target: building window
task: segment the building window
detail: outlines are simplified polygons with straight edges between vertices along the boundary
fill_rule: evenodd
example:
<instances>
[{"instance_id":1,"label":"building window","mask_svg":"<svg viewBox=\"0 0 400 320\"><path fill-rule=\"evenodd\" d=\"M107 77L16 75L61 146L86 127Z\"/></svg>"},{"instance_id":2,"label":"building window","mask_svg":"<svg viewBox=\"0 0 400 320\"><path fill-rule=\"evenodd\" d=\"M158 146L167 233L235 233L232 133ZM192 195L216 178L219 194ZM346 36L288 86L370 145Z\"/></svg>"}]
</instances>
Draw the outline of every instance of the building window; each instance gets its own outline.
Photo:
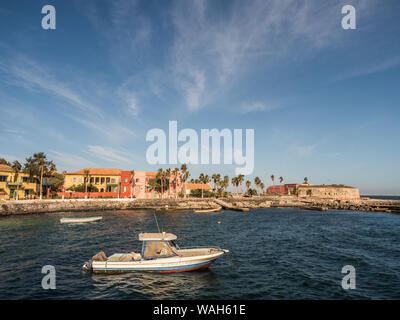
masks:
<instances>
[{"instance_id":1,"label":"building window","mask_svg":"<svg viewBox=\"0 0 400 320\"><path fill-rule=\"evenodd\" d=\"M94 178L90 178L90 183L93 184L94 182Z\"/></svg>"},{"instance_id":2,"label":"building window","mask_svg":"<svg viewBox=\"0 0 400 320\"><path fill-rule=\"evenodd\" d=\"M128 182L128 178L125 178L124 181L125 182L127 183Z\"/></svg>"},{"instance_id":3,"label":"building window","mask_svg":"<svg viewBox=\"0 0 400 320\"><path fill-rule=\"evenodd\" d=\"M113 177L111 180L111 183L115 183L115 179Z\"/></svg>"},{"instance_id":4,"label":"building window","mask_svg":"<svg viewBox=\"0 0 400 320\"><path fill-rule=\"evenodd\" d=\"M28 182L28 177L22 177L22 181L26 183Z\"/></svg>"},{"instance_id":5,"label":"building window","mask_svg":"<svg viewBox=\"0 0 400 320\"><path fill-rule=\"evenodd\" d=\"M124 193L127 192L127 187L125 186L124 185L123 190Z\"/></svg>"},{"instance_id":6,"label":"building window","mask_svg":"<svg viewBox=\"0 0 400 320\"><path fill-rule=\"evenodd\" d=\"M73 182L76 182L76 178L73 178Z\"/></svg>"},{"instance_id":7,"label":"building window","mask_svg":"<svg viewBox=\"0 0 400 320\"><path fill-rule=\"evenodd\" d=\"M82 183L82 178L79 178L79 182Z\"/></svg>"},{"instance_id":8,"label":"building window","mask_svg":"<svg viewBox=\"0 0 400 320\"><path fill-rule=\"evenodd\" d=\"M105 180L106 179L102 177L101 180L101 184L104 184Z\"/></svg>"},{"instance_id":9,"label":"building window","mask_svg":"<svg viewBox=\"0 0 400 320\"><path fill-rule=\"evenodd\" d=\"M139 182L139 178L136 178L136 182Z\"/></svg>"},{"instance_id":10,"label":"building window","mask_svg":"<svg viewBox=\"0 0 400 320\"><path fill-rule=\"evenodd\" d=\"M106 179L106 184L109 184L110 182L110 178L108 176Z\"/></svg>"}]
</instances>

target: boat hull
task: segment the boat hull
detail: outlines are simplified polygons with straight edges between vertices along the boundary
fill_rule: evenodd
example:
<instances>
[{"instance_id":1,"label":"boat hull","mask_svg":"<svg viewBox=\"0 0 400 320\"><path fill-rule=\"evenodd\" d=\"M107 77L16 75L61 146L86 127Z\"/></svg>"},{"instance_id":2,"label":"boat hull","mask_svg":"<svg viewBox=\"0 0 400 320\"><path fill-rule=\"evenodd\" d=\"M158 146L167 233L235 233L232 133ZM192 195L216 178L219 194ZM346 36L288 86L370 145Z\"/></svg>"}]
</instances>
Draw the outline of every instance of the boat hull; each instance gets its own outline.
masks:
<instances>
[{"instance_id":1,"label":"boat hull","mask_svg":"<svg viewBox=\"0 0 400 320\"><path fill-rule=\"evenodd\" d=\"M170 273L182 272L199 270L208 268L214 263L216 259L225 253L223 250L219 252L203 256L191 257L176 257L148 260L144 260L128 262L93 261L91 266L93 273L114 273L137 272L147 272Z\"/></svg>"},{"instance_id":2,"label":"boat hull","mask_svg":"<svg viewBox=\"0 0 400 320\"><path fill-rule=\"evenodd\" d=\"M94 222L102 220L102 219L101 215L100 217L96 217L80 218L61 218L60 221L62 223L83 223Z\"/></svg>"}]
</instances>

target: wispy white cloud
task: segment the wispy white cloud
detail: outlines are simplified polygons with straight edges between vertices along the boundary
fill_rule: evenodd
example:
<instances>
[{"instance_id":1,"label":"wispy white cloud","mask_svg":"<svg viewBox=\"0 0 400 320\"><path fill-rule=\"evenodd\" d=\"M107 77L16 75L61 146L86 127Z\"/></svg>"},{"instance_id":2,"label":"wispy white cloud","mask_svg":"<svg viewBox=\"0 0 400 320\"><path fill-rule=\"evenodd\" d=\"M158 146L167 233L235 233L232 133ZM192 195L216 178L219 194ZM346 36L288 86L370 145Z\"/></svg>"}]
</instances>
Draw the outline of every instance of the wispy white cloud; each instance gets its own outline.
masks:
<instances>
[{"instance_id":1,"label":"wispy white cloud","mask_svg":"<svg viewBox=\"0 0 400 320\"><path fill-rule=\"evenodd\" d=\"M289 151L291 152L295 152L299 158L304 159L302 158L307 158L311 156L317 147L317 144L311 144L313 145L293 146L289 147Z\"/></svg>"},{"instance_id":2,"label":"wispy white cloud","mask_svg":"<svg viewBox=\"0 0 400 320\"><path fill-rule=\"evenodd\" d=\"M125 108L126 113L134 117L135 118L138 116L139 112L139 107L137 95L133 92L125 89L120 88L118 92L119 97L123 100L122 101L123 105Z\"/></svg>"},{"instance_id":3,"label":"wispy white cloud","mask_svg":"<svg viewBox=\"0 0 400 320\"><path fill-rule=\"evenodd\" d=\"M106 161L117 163L131 163L131 158L129 154L128 153L117 150L111 147L102 146L96 145L89 145L87 148L86 153L91 155L91 156L99 158Z\"/></svg>"},{"instance_id":4,"label":"wispy white cloud","mask_svg":"<svg viewBox=\"0 0 400 320\"><path fill-rule=\"evenodd\" d=\"M243 76L247 70L257 64L268 65L279 59L296 59L314 54L324 47L335 45L340 36L338 32L338 12L340 13L340 3L335 2L305 1L300 2L292 0L278 1L255 0L250 2L236 1L229 2L230 7L225 10L223 15L217 18L213 13L215 2L211 1L199 1L177 2L172 13L173 25L176 30L176 34L171 52L171 68L176 86L182 93L189 110L197 110L207 105L218 93L231 85L234 80Z\"/></svg>"},{"instance_id":5,"label":"wispy white cloud","mask_svg":"<svg viewBox=\"0 0 400 320\"><path fill-rule=\"evenodd\" d=\"M244 105L240 110L239 113L244 114L250 113L252 112L271 111L279 108L279 106L275 105L269 105L262 102L255 102L251 103L245 104Z\"/></svg>"},{"instance_id":6,"label":"wispy white cloud","mask_svg":"<svg viewBox=\"0 0 400 320\"><path fill-rule=\"evenodd\" d=\"M338 81L353 78L373 74L394 68L400 66L400 57L392 57L387 59L378 61L376 63L364 66L365 67L359 67L347 73L338 76L333 80Z\"/></svg>"},{"instance_id":7,"label":"wispy white cloud","mask_svg":"<svg viewBox=\"0 0 400 320\"><path fill-rule=\"evenodd\" d=\"M96 163L89 160L83 157L73 154L69 154L65 152L56 151L54 150L50 150L49 157L50 158L54 160L57 165L57 169L60 171L65 169L66 171L77 170L86 167L96 167Z\"/></svg>"},{"instance_id":8,"label":"wispy white cloud","mask_svg":"<svg viewBox=\"0 0 400 320\"><path fill-rule=\"evenodd\" d=\"M73 106L85 112L96 112L96 114L100 114L100 110L96 107L84 99L74 90L68 87L68 85L58 80L53 75L52 77L53 72L42 65L39 64L25 56L19 54L11 58L0 61L0 70L10 76L8 81L12 84L17 85L29 90L36 91L41 90L52 94L68 102Z\"/></svg>"}]
</instances>

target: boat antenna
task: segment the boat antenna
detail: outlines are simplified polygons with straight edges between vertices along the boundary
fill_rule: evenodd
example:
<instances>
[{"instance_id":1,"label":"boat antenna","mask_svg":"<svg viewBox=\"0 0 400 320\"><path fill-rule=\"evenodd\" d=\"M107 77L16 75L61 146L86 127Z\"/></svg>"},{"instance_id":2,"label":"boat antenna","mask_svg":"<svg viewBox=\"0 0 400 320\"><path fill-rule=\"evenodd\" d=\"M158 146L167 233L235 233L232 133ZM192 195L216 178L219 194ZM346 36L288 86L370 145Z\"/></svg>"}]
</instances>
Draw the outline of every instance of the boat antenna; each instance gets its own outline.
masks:
<instances>
[{"instance_id":1,"label":"boat antenna","mask_svg":"<svg viewBox=\"0 0 400 320\"><path fill-rule=\"evenodd\" d=\"M159 234L160 232L161 234L160 230L156 215L155 211L153 211L153 212L157 226Z\"/></svg>"}]
</instances>

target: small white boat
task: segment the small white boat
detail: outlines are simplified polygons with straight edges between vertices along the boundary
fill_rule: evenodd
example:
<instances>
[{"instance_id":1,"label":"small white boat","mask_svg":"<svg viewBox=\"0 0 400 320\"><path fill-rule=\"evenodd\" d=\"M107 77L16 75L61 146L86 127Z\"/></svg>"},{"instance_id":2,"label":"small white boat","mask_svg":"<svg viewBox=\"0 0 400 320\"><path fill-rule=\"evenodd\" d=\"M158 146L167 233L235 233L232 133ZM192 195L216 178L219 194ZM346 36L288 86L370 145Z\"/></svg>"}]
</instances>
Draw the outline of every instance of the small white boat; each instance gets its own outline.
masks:
<instances>
[{"instance_id":1,"label":"small white boat","mask_svg":"<svg viewBox=\"0 0 400 320\"><path fill-rule=\"evenodd\" d=\"M60 221L62 223L83 223L94 222L102 220L102 216L98 216L96 217L75 218L61 218Z\"/></svg>"},{"instance_id":2,"label":"small white boat","mask_svg":"<svg viewBox=\"0 0 400 320\"><path fill-rule=\"evenodd\" d=\"M221 210L222 208L222 206L218 206L220 207L209 209L204 209L194 210L195 213L202 213L217 212Z\"/></svg>"},{"instance_id":3,"label":"small white boat","mask_svg":"<svg viewBox=\"0 0 400 320\"><path fill-rule=\"evenodd\" d=\"M198 248L182 249L173 241L178 238L174 234L162 232L164 233L143 233L139 234L139 240L143 242L141 254L135 253L118 253L108 257L102 252L98 253L90 260L83 265L83 269L92 271L95 273L116 273L142 271L167 273L189 271L203 269L210 267L215 261L218 258L224 254L229 252L229 250L211 247L209 248Z\"/></svg>"}]
</instances>

